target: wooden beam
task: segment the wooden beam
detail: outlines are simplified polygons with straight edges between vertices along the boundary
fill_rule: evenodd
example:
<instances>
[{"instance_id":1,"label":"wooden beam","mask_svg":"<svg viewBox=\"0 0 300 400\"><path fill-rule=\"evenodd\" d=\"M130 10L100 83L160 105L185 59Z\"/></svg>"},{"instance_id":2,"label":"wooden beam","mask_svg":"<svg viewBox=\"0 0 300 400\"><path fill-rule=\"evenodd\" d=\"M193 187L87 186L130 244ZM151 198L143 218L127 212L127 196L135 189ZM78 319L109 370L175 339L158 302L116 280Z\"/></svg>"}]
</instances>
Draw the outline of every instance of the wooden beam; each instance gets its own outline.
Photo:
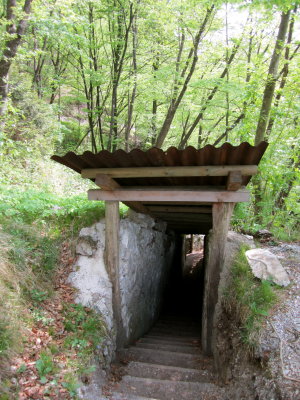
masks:
<instances>
[{"instance_id":1,"label":"wooden beam","mask_svg":"<svg viewBox=\"0 0 300 400\"><path fill-rule=\"evenodd\" d=\"M88 200L100 200L121 201L125 202L132 201L136 202L137 201L141 202L154 201L164 202L175 201L186 202L191 201L200 203L203 202L248 202L250 199L250 193L246 190L241 190L233 192L229 191L204 191L200 189L196 190L192 190L188 189L184 190L177 190L174 188L161 190L149 189L150 188L137 190L128 188L124 189L123 188L113 191L107 191L95 189L90 189L88 192Z\"/></svg>"},{"instance_id":2,"label":"wooden beam","mask_svg":"<svg viewBox=\"0 0 300 400\"><path fill-rule=\"evenodd\" d=\"M174 220L175 221L191 221L196 223L199 221L211 221L212 219L211 215L207 214L203 214L173 213L166 213L160 212L162 213L155 213L155 216L162 219L166 221L170 221Z\"/></svg>"},{"instance_id":3,"label":"wooden beam","mask_svg":"<svg viewBox=\"0 0 300 400\"><path fill-rule=\"evenodd\" d=\"M113 191L113 190L121 188L121 186L113 179L107 175L104 175L98 174L95 179L95 183L104 190L109 191ZM149 210L144 206L140 203L136 202L127 202L123 204L125 204L129 207L133 209L135 211L139 213L150 214Z\"/></svg>"},{"instance_id":4,"label":"wooden beam","mask_svg":"<svg viewBox=\"0 0 300 400\"><path fill-rule=\"evenodd\" d=\"M201 207L193 206L195 207L183 206L167 206L169 205L163 206L157 206L151 205L146 207L151 211L155 213L159 212L186 213L208 213L206 214L212 213L212 208L208 207Z\"/></svg>"},{"instance_id":5,"label":"wooden beam","mask_svg":"<svg viewBox=\"0 0 300 400\"><path fill-rule=\"evenodd\" d=\"M210 226L204 225L199 226L199 224L197 227L193 226L189 226L173 225L169 225L170 224L167 225L168 229L175 231L176 233L185 234L202 234L204 235L208 233L211 228L211 224Z\"/></svg>"},{"instance_id":6,"label":"wooden beam","mask_svg":"<svg viewBox=\"0 0 300 400\"><path fill-rule=\"evenodd\" d=\"M180 201L168 201L166 205L165 202L163 205L168 207L171 206L202 206L212 207L213 202L201 202L201 204L198 203L200 202L195 201L189 202L185 202L184 204ZM157 201L147 201L143 203L147 208L150 206L154 206L158 205L161 206L162 204L161 202Z\"/></svg>"},{"instance_id":7,"label":"wooden beam","mask_svg":"<svg viewBox=\"0 0 300 400\"><path fill-rule=\"evenodd\" d=\"M96 177L95 181L96 185L100 187L104 190L108 190L109 191L117 189L121 187L116 181L109 176L108 175L98 174Z\"/></svg>"},{"instance_id":8,"label":"wooden beam","mask_svg":"<svg viewBox=\"0 0 300 400\"><path fill-rule=\"evenodd\" d=\"M138 178L149 177L147 178L156 177L190 177L213 176L227 176L230 171L241 171L242 175L250 176L257 173L258 169L257 165L233 165L229 166L179 166L171 167L167 166L163 167L141 167L119 168L97 168L83 169L80 175L84 178L95 179L97 174L107 175L113 178Z\"/></svg>"},{"instance_id":9,"label":"wooden beam","mask_svg":"<svg viewBox=\"0 0 300 400\"><path fill-rule=\"evenodd\" d=\"M234 203L215 203L213 206L213 225L207 239L204 251L205 269L204 295L203 300L202 325L202 349L206 355L212 355L214 345L215 325L214 327L216 305L218 301L218 291L221 273L224 265L226 244L228 231L230 225L230 221L234 206Z\"/></svg>"},{"instance_id":10,"label":"wooden beam","mask_svg":"<svg viewBox=\"0 0 300 400\"><path fill-rule=\"evenodd\" d=\"M241 171L230 171L228 175L226 186L226 189L230 191L235 191L240 189L242 185L243 177Z\"/></svg>"},{"instance_id":11,"label":"wooden beam","mask_svg":"<svg viewBox=\"0 0 300 400\"><path fill-rule=\"evenodd\" d=\"M169 229L177 233L178 234L186 235L189 234L193 234L206 235L208 232L208 230L204 230L194 229L192 230L188 229L189 230L183 229L177 229L170 227Z\"/></svg>"},{"instance_id":12,"label":"wooden beam","mask_svg":"<svg viewBox=\"0 0 300 400\"><path fill-rule=\"evenodd\" d=\"M121 313L121 295L120 288L119 265L119 229L120 224L119 207L119 201L106 201L105 204L105 262L112 285L112 302L117 335L117 343L118 347L122 347L123 335L123 325Z\"/></svg>"}]
</instances>

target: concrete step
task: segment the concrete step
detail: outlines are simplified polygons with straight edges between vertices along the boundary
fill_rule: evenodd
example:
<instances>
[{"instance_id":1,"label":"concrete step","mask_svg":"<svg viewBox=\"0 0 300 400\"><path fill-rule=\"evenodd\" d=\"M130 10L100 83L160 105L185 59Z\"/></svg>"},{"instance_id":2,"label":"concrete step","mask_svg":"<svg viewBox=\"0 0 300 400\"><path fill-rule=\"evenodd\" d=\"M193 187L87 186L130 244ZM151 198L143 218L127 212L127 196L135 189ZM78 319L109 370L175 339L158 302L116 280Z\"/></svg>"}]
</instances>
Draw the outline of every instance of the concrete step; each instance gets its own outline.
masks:
<instances>
[{"instance_id":1,"label":"concrete step","mask_svg":"<svg viewBox=\"0 0 300 400\"><path fill-rule=\"evenodd\" d=\"M197 369L201 366L201 362L207 359L203 355L199 354L196 355L176 352L165 351L163 350L155 351L151 349L147 349L135 347L130 347L129 349L121 350L118 354L120 360L125 361L137 361L147 363L163 365L173 366L177 367Z\"/></svg>"},{"instance_id":2,"label":"concrete step","mask_svg":"<svg viewBox=\"0 0 300 400\"><path fill-rule=\"evenodd\" d=\"M187 337L172 335L164 333L165 334L156 334L151 331L149 334L145 335L144 338L149 339L162 340L170 342L178 342L192 344L200 344L200 337L195 335L196 336Z\"/></svg>"},{"instance_id":3,"label":"concrete step","mask_svg":"<svg viewBox=\"0 0 300 400\"><path fill-rule=\"evenodd\" d=\"M174 343L176 344L169 343L167 345L166 343L162 344L154 343L156 344L150 343L136 342L135 347L147 349L160 350L175 352L190 354L200 354L201 352L199 347L186 346L183 344Z\"/></svg>"},{"instance_id":4,"label":"concrete step","mask_svg":"<svg viewBox=\"0 0 300 400\"><path fill-rule=\"evenodd\" d=\"M168 335L182 337L188 338L197 336L199 333L199 337L200 335L201 330L197 331L197 330L190 329L192 330L183 329L161 328L157 328L155 327L148 333L152 335L154 334L157 335Z\"/></svg>"},{"instance_id":5,"label":"concrete step","mask_svg":"<svg viewBox=\"0 0 300 400\"><path fill-rule=\"evenodd\" d=\"M182 328L197 329L201 329L201 324L187 321L178 322L166 321L158 321L155 325L155 327L161 327L163 328L167 327Z\"/></svg>"},{"instance_id":6,"label":"concrete step","mask_svg":"<svg viewBox=\"0 0 300 400\"><path fill-rule=\"evenodd\" d=\"M214 375L211 371L211 364L208 369L202 370L170 366L154 364L132 361L134 362L130 362L126 368L126 373L131 376L145 378L157 379L162 380L180 381L193 382L210 382L214 379Z\"/></svg>"},{"instance_id":7,"label":"concrete step","mask_svg":"<svg viewBox=\"0 0 300 400\"><path fill-rule=\"evenodd\" d=\"M109 400L159 400L159 399L151 397L138 396L133 394L116 392L114 392L110 395Z\"/></svg>"},{"instance_id":8,"label":"concrete step","mask_svg":"<svg viewBox=\"0 0 300 400\"><path fill-rule=\"evenodd\" d=\"M173 340L168 340L168 338L163 339L149 338L144 337L140 339L135 343L142 343L156 345L165 345L163 344L172 345L176 345L180 346L189 347L192 349L199 348L200 344L200 340L199 339L196 343L192 341L188 341L178 340L179 341Z\"/></svg>"},{"instance_id":9,"label":"concrete step","mask_svg":"<svg viewBox=\"0 0 300 400\"><path fill-rule=\"evenodd\" d=\"M182 325L197 326L201 326L201 321L190 318L168 318L164 317L166 318L162 318L157 321L156 324L167 324Z\"/></svg>"},{"instance_id":10,"label":"concrete step","mask_svg":"<svg viewBox=\"0 0 300 400\"><path fill-rule=\"evenodd\" d=\"M161 400L198 400L205 399L223 400L227 399L224 389L210 383L203 383L189 382L143 378L128 376L124 376L122 381L118 386L118 392L126 394L133 394L146 397L155 398ZM206 397L208 395L211 397Z\"/></svg>"}]
</instances>

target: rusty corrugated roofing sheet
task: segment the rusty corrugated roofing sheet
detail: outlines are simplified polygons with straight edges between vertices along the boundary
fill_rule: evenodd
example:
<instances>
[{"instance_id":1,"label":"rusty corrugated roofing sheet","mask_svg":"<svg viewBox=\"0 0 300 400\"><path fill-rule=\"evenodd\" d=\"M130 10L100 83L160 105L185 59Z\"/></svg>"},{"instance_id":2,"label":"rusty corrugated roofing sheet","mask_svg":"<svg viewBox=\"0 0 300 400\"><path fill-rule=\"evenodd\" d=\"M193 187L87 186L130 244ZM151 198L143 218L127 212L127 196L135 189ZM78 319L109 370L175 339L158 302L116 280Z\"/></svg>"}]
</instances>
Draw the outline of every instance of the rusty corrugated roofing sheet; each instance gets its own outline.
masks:
<instances>
[{"instance_id":1,"label":"rusty corrugated roofing sheet","mask_svg":"<svg viewBox=\"0 0 300 400\"><path fill-rule=\"evenodd\" d=\"M80 155L70 152L61 157L54 155L52 159L70 168L79 173L84 169L95 168L147 167L176 166L204 166L213 165L217 166L236 165L258 165L268 145L265 141L256 146L252 146L246 142L236 146L226 143L218 148L208 145L198 150L190 146L183 150L172 147L165 151L157 148L152 148L146 151L135 149L127 153L121 149L111 153L105 150L96 154L87 151ZM160 204L154 202L144 204L154 216L167 222L170 228L182 233L201 233L206 234L212 226L211 206L202 204L203 212L198 208L194 213L192 204L180 204L180 211L174 211L178 205L174 202L169 204L163 203L164 206L172 206L170 212L159 212ZM187 177L181 178L120 178L115 180L122 186L175 186L209 186L218 187L226 185L227 176ZM250 176L243 176L243 185L247 185L251 178ZM188 206L189 211L185 212Z\"/></svg>"},{"instance_id":2,"label":"rusty corrugated roofing sheet","mask_svg":"<svg viewBox=\"0 0 300 400\"><path fill-rule=\"evenodd\" d=\"M69 152L62 157L54 155L52 159L80 173L82 169L95 168L145 167L170 166L197 166L214 165L218 166L223 165L258 165L258 164L268 145L266 142L262 142L257 146L252 146L248 143L244 142L238 146L234 146L229 143L224 144L218 148L210 145L198 150L191 146L183 150L172 147L165 151L155 147L145 151L138 149L134 149L128 153L123 150L118 150L112 153L104 150L96 154L89 151L84 152L82 155L78 155L73 152ZM144 178L116 179L120 185L125 186L214 186L221 186L226 184L226 177L187 177L185 178ZM251 177L244 177L243 185L247 185Z\"/></svg>"}]
</instances>

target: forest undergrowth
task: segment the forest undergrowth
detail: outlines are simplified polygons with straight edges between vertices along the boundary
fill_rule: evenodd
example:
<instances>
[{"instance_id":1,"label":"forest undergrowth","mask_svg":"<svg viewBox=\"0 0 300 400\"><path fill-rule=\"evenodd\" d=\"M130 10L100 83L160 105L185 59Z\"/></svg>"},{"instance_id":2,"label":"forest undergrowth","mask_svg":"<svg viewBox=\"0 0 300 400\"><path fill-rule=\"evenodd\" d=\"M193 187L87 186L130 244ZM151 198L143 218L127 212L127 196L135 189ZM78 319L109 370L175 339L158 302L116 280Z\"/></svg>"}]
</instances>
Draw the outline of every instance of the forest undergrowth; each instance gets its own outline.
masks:
<instances>
[{"instance_id":1,"label":"forest undergrowth","mask_svg":"<svg viewBox=\"0 0 300 400\"><path fill-rule=\"evenodd\" d=\"M91 310L74 303L74 290L67 284L66 280L74 261L74 243L80 228L94 222L103 216L103 204L89 202L82 196L59 197L49 192L40 191L36 187L24 189L12 188L2 185L0 195L1 199L0 238L1 261L0 270L0 399L54 398L63 399L75 397L79 379L85 376L86 381L93 368L91 357L101 356L101 343L106 336L105 326L99 317Z\"/></svg>"},{"instance_id":2,"label":"forest undergrowth","mask_svg":"<svg viewBox=\"0 0 300 400\"><path fill-rule=\"evenodd\" d=\"M99 344L94 332L100 330L105 337L105 328L92 311L74 304L73 290L64 281L74 258L74 242L81 227L89 225L104 215L103 203L86 201L86 192L91 185L66 168L50 161L51 155L85 151L146 149L156 146L166 150L169 146L202 148L207 145L219 146L226 142L236 146L245 141L255 145L264 139L270 143L260 163L258 177L250 181L251 203L236 205L232 226L237 231L251 234L267 229L273 234L274 241L294 241L300 239L299 108L299 41L296 37L299 27L299 3L291 0L247 1L190 1L154 2L150 0L121 1L117 2L87 0L70 2L8 0L1 3L0 78L0 349L0 400L13 399L50 397L59 399L76 397L77 378L89 372L88 360Z\"/></svg>"}]
</instances>

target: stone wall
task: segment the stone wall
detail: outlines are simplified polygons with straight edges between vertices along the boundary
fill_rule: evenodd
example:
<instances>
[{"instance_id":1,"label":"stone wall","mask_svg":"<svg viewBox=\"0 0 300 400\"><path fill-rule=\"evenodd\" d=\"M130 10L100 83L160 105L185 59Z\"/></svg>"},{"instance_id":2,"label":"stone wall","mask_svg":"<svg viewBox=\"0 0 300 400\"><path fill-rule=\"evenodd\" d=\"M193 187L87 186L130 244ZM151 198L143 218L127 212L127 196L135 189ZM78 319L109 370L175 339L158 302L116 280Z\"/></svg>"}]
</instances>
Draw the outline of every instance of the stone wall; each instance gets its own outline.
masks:
<instances>
[{"instance_id":1,"label":"stone wall","mask_svg":"<svg viewBox=\"0 0 300 400\"><path fill-rule=\"evenodd\" d=\"M130 343L146 332L157 318L160 310L162 296L172 261L175 241L173 237L165 233L166 226L162 223L156 223L151 217L131 212L127 218L120 220L120 267L121 313L125 336L123 340L124 344ZM68 281L78 290L76 297L77 302L93 309L101 315L107 327L108 335L111 339L104 349L108 364L114 355L115 331L112 303L112 285L104 262L105 240L105 219L88 228L84 228L80 232L76 252L78 257Z\"/></svg>"},{"instance_id":2,"label":"stone wall","mask_svg":"<svg viewBox=\"0 0 300 400\"><path fill-rule=\"evenodd\" d=\"M160 309L163 291L165 287L172 261L175 241L173 237L165 234L166 225L163 223L155 223L153 219L145 215L141 214L131 213L129 218L121 221L120 230L120 270L121 312L125 333L125 343L129 343L138 338L150 329L154 322L158 317Z\"/></svg>"}]
</instances>

